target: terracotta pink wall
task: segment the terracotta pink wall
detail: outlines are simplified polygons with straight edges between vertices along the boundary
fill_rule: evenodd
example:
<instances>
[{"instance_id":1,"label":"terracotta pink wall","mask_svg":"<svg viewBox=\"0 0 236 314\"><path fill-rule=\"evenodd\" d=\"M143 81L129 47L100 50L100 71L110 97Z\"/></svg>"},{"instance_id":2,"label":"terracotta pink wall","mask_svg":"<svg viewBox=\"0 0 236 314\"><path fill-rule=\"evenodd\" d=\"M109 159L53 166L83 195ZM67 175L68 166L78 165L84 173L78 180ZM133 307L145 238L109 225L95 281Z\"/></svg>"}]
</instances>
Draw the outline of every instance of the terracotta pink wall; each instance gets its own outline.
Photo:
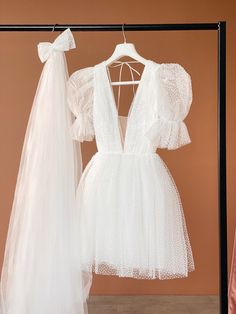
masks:
<instances>
[{"instance_id":1,"label":"terracotta pink wall","mask_svg":"<svg viewBox=\"0 0 236 314\"><path fill-rule=\"evenodd\" d=\"M192 77L193 97L192 107L186 121L192 141L191 144L174 151L158 150L173 175L182 199L188 229L196 265L196 269L188 278L163 281L157 280L153 281L119 278L110 276L94 275L94 279L91 294L218 294L219 271L218 264L218 213L217 182L217 37L216 31L199 31L153 32L126 32L127 42L133 42L141 55L157 62L174 62L182 64ZM235 143L235 116L236 112L234 87L236 78L234 52L236 48L235 35L235 14L234 1L207 1L203 2L182 0L171 2L153 1L123 1L111 2L104 0L98 2L84 1L57 2L53 1L30 2L23 0L19 3L2 3L0 16L1 24L54 23L170 23L227 21L227 141L228 153L227 157L228 209L228 236L229 244L228 257L230 266L236 217L235 210L235 158L236 154ZM8 33L0 32L1 50L0 66L1 70L1 98L0 115L1 165L0 252L0 266L2 263L6 236L24 136L31 107L38 80L43 66L37 55L37 44L41 41L52 41L60 33L38 32L18 32ZM122 32L74 32L77 48L67 53L67 57L70 74L80 68L96 64L109 57L117 44L123 41ZM132 87L122 87L120 114L126 115L132 95ZM82 143L83 157L85 166L96 150L95 142ZM118 79L117 72L113 71L113 80Z\"/></svg>"}]
</instances>

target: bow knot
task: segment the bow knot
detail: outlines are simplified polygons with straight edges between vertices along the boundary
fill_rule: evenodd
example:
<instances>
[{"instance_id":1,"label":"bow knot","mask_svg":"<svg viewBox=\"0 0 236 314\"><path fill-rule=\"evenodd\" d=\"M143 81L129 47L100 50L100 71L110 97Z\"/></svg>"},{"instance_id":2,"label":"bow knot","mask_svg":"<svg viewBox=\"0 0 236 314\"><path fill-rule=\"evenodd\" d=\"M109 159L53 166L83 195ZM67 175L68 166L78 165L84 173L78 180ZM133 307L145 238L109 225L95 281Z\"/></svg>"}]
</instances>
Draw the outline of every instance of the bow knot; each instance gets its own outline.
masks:
<instances>
[{"instance_id":1,"label":"bow knot","mask_svg":"<svg viewBox=\"0 0 236 314\"><path fill-rule=\"evenodd\" d=\"M38 54L40 59L42 63L46 61L51 55L52 51L59 51L64 52L62 51L67 51L76 47L74 38L70 28L68 28L60 34L52 43L50 42L41 42L37 45L38 49Z\"/></svg>"},{"instance_id":2,"label":"bow knot","mask_svg":"<svg viewBox=\"0 0 236 314\"><path fill-rule=\"evenodd\" d=\"M122 71L123 65L127 65L129 68L132 76L132 71L135 71L140 77L140 74L136 69L132 67L129 63L136 63L139 61L124 61L116 60L113 62L118 64L113 65L115 64L110 65L110 67L114 67L121 66L120 72ZM133 76L132 77L133 79Z\"/></svg>"}]
</instances>

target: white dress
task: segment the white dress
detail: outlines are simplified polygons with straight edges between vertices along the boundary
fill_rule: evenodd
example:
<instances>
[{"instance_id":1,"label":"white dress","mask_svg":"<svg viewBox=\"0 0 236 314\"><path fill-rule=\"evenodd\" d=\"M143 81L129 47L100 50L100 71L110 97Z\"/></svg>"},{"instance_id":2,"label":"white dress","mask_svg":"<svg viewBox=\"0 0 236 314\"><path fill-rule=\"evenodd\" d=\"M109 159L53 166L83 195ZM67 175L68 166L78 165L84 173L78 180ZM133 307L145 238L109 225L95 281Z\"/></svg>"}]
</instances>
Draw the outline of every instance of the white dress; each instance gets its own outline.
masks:
<instances>
[{"instance_id":1,"label":"white dress","mask_svg":"<svg viewBox=\"0 0 236 314\"><path fill-rule=\"evenodd\" d=\"M92 157L83 172L76 190L77 208L79 214L78 227L80 233L79 242L81 246L81 264L83 269L99 274L148 279L170 279L180 277L187 277L188 273L195 269L193 257L180 198L176 185L165 163L156 152L156 148L176 149L191 142L187 128L183 120L188 113L192 102L192 92L191 77L181 65L174 63L163 63L159 64L149 59L145 66L127 117L119 116L106 65L104 61L93 66L80 69L74 72L68 80L68 105L75 117L70 129L70 133L73 139L80 142L96 140L97 151Z\"/></svg>"}]
</instances>

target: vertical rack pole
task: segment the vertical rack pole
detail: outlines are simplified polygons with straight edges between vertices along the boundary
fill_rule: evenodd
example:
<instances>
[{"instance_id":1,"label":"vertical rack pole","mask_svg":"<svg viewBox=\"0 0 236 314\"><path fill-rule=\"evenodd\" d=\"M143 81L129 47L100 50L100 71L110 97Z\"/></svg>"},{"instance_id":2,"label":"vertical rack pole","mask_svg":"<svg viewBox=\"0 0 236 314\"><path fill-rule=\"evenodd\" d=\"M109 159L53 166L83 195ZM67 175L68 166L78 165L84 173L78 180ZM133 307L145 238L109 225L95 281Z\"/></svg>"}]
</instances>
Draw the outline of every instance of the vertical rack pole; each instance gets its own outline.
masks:
<instances>
[{"instance_id":1,"label":"vertical rack pole","mask_svg":"<svg viewBox=\"0 0 236 314\"><path fill-rule=\"evenodd\" d=\"M226 172L226 21L220 21L218 29L218 168L218 182L219 196L218 200L219 212L219 247L220 291L220 314L228 314L228 286L227 257L227 207Z\"/></svg>"}]
</instances>

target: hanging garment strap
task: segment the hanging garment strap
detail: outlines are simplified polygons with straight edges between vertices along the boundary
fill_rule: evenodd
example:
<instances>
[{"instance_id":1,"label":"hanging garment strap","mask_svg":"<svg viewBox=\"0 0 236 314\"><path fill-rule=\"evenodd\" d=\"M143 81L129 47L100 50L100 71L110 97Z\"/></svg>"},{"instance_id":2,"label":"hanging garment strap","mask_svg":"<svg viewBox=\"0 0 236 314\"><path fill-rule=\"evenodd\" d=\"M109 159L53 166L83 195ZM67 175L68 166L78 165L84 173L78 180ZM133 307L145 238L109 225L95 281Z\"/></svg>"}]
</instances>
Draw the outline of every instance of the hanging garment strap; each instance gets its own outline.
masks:
<instances>
[{"instance_id":1,"label":"hanging garment strap","mask_svg":"<svg viewBox=\"0 0 236 314\"><path fill-rule=\"evenodd\" d=\"M123 65L127 65L128 66L132 77L132 81L134 81L134 76L132 71L135 71L140 77L140 74L136 69L132 67L129 63L139 63L139 61L120 61L118 60L113 62L118 64L113 64L109 66L111 67L115 67L120 66L119 79L119 83L121 80L121 74L123 67ZM118 96L118 106L117 111L119 111L119 107L120 93L120 89L121 85L119 85ZM133 85L133 93L135 96L134 83ZM111 77L110 77L110 81L111 81ZM109 77L110 75L110 73L109 72Z\"/></svg>"}]
</instances>

